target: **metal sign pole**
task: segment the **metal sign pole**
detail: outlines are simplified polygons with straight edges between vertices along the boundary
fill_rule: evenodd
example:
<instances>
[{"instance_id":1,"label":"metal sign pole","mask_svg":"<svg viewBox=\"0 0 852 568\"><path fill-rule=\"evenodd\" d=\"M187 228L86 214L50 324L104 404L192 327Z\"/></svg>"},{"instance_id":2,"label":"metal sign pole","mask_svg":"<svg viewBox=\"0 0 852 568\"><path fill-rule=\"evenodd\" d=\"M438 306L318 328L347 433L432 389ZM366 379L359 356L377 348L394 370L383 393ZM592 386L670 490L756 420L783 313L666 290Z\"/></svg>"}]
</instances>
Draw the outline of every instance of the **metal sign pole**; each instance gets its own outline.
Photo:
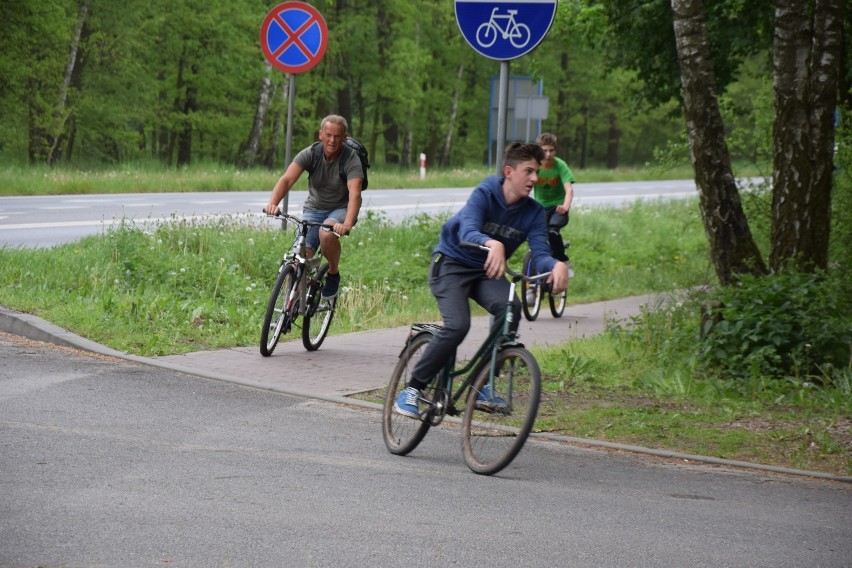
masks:
<instances>
[{"instance_id":1,"label":"metal sign pole","mask_svg":"<svg viewBox=\"0 0 852 568\"><path fill-rule=\"evenodd\" d=\"M498 116L496 138L496 173L498 176L502 175L503 157L505 146L507 126L507 115L509 80L509 61L501 61L498 97Z\"/></svg>"},{"instance_id":2,"label":"metal sign pole","mask_svg":"<svg viewBox=\"0 0 852 568\"><path fill-rule=\"evenodd\" d=\"M295 92L295 74L291 73L288 76L288 106L285 145L285 151L284 170L285 172L291 161L292 135ZM282 210L285 214L288 212L289 192L284 196ZM285 218L282 222L282 229L287 229L287 222Z\"/></svg>"}]
</instances>

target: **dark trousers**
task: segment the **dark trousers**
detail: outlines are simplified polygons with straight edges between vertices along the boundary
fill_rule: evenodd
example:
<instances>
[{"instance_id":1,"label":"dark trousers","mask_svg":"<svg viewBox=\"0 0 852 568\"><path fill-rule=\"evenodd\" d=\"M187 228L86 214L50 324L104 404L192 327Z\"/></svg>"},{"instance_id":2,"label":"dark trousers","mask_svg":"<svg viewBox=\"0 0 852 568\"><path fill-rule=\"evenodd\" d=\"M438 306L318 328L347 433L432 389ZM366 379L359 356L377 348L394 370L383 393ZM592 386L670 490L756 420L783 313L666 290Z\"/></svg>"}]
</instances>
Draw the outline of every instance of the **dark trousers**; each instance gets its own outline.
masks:
<instances>
[{"instance_id":1,"label":"dark trousers","mask_svg":"<svg viewBox=\"0 0 852 568\"><path fill-rule=\"evenodd\" d=\"M492 326L502 325L505 307L509 292L510 284L506 278L492 279L487 277L483 268L469 268L453 260L438 254L432 257L429 281L430 288L437 301L443 320L443 326L441 330L425 349L421 358L415 366L409 385L422 390L436 376L454 355L470 329L471 317L469 298L475 301L492 315ZM520 314L520 304L516 297L512 302L514 312L513 327L517 330Z\"/></svg>"},{"instance_id":2,"label":"dark trousers","mask_svg":"<svg viewBox=\"0 0 852 568\"><path fill-rule=\"evenodd\" d=\"M560 230L568 224L569 218L568 214L560 214L556 212L556 206L545 207L545 209L548 231L548 237L553 257L563 262L568 260L563 243L563 239Z\"/></svg>"}]
</instances>

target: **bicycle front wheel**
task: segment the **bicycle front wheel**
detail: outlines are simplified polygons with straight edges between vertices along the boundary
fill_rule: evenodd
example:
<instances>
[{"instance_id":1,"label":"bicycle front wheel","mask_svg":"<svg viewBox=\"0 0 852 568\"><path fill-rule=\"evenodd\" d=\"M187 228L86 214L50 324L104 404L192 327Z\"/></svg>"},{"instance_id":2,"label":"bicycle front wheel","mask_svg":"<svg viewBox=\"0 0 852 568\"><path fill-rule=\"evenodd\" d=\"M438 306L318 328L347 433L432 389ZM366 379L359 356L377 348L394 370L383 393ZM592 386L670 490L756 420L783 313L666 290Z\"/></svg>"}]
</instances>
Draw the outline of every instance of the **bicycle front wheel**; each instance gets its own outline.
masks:
<instances>
[{"instance_id":1,"label":"bicycle front wheel","mask_svg":"<svg viewBox=\"0 0 852 568\"><path fill-rule=\"evenodd\" d=\"M557 295L549 294L549 305L551 313L554 318L559 318L563 315L566 305L567 289Z\"/></svg>"},{"instance_id":2,"label":"bicycle front wheel","mask_svg":"<svg viewBox=\"0 0 852 568\"><path fill-rule=\"evenodd\" d=\"M540 311L542 295L542 287L540 281L530 282L526 280L521 280L521 287L522 310L525 317L528 321L534 321L537 317ZM535 272L532 268L532 257L531 252L528 252L523 259L523 273L528 276L532 276Z\"/></svg>"},{"instance_id":3,"label":"bicycle front wheel","mask_svg":"<svg viewBox=\"0 0 852 568\"><path fill-rule=\"evenodd\" d=\"M298 303L298 298L294 297L294 289L296 285L296 271L292 265L288 264L281 268L276 279L268 304L265 315L260 340L260 353L264 356L270 356L274 350L282 333L286 333L290 328L297 313L297 308L294 309L294 304Z\"/></svg>"},{"instance_id":4,"label":"bicycle front wheel","mask_svg":"<svg viewBox=\"0 0 852 568\"><path fill-rule=\"evenodd\" d=\"M540 398L540 369L533 355L523 347L506 347L498 353L492 381L490 365L486 365L480 370L469 391L462 425L464 458L471 470L478 474L491 475L505 468L520 452L533 426L537 414Z\"/></svg>"},{"instance_id":5,"label":"bicycle front wheel","mask_svg":"<svg viewBox=\"0 0 852 568\"><path fill-rule=\"evenodd\" d=\"M407 387L413 370L433 336L427 333L423 333L411 339L402 354L393 372L387 389L383 411L383 435L387 449L392 453L398 455L405 455L412 451L422 440L431 426L429 412L431 404L429 396L434 396L434 386L432 385L421 393L423 398L417 405L421 413L420 418L412 418L396 413L393 408L399 394Z\"/></svg>"},{"instance_id":6,"label":"bicycle front wheel","mask_svg":"<svg viewBox=\"0 0 852 568\"><path fill-rule=\"evenodd\" d=\"M319 269L315 277L316 285L310 291L307 310L303 320L302 339L305 349L309 351L315 351L321 346L327 334L332 321L336 306L337 296L328 301L321 298L322 283L329 268L328 264L324 264Z\"/></svg>"}]
</instances>

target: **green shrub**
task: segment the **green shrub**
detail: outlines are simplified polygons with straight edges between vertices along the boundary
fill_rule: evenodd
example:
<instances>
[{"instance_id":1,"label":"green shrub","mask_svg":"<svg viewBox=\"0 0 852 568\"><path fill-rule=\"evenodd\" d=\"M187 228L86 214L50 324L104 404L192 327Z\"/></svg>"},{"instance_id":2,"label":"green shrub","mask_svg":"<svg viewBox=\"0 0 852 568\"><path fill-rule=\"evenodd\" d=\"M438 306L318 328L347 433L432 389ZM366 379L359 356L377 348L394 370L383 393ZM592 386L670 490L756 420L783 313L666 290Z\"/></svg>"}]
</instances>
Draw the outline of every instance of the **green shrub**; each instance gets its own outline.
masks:
<instances>
[{"instance_id":1,"label":"green shrub","mask_svg":"<svg viewBox=\"0 0 852 568\"><path fill-rule=\"evenodd\" d=\"M758 376L769 378L789 377L823 382L849 367L852 344L852 320L849 316L852 298L844 272L836 271L830 277L824 273L807 274L794 272L780 273L758 278L747 276L737 285L717 289L717 298L722 305L713 312L718 319L699 346L699 357L706 370L725 378L745 380Z\"/></svg>"}]
</instances>

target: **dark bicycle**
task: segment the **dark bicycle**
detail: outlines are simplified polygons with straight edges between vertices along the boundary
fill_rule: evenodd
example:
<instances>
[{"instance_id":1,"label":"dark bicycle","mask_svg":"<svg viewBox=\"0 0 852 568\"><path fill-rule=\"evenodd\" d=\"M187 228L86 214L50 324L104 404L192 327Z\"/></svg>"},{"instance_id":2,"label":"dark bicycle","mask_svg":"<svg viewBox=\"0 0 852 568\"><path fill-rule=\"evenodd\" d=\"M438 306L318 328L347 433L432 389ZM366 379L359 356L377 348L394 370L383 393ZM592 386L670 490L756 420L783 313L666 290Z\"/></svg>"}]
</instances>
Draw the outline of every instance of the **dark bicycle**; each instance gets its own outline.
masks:
<instances>
[{"instance_id":1,"label":"dark bicycle","mask_svg":"<svg viewBox=\"0 0 852 568\"><path fill-rule=\"evenodd\" d=\"M264 356L271 356L281 335L289 332L293 326L300 327L299 320L301 316L301 332L303 345L309 352L319 348L327 335L336 307L337 297L327 300L320 296L329 264L323 262L321 250L317 249L311 259L306 256L306 237L310 227L317 226L322 230L331 232L331 226L321 223L305 221L289 214L282 214L272 218L284 221L293 221L296 228L296 237L292 247L283 256L266 310L260 340L260 353Z\"/></svg>"},{"instance_id":2,"label":"dark bicycle","mask_svg":"<svg viewBox=\"0 0 852 568\"><path fill-rule=\"evenodd\" d=\"M469 362L457 368L454 356L418 398L419 420L396 413L393 408L399 393L407 387L412 371L426 347L440 329L440 324L414 324L390 379L383 408L383 435L388 450L395 455L405 455L415 449L431 427L440 424L445 417L461 414L456 404L461 400L465 401L461 420L464 458L471 470L479 474L491 475L505 468L520 452L533 426L537 413L540 397L540 369L533 355L519 343L511 325L513 317L512 306L517 282L547 278L548 273L528 277L507 268L511 286L502 324L492 326L491 332ZM453 380L464 376L463 382L454 389ZM488 249L472 243L461 243L465 246Z\"/></svg>"},{"instance_id":3,"label":"dark bicycle","mask_svg":"<svg viewBox=\"0 0 852 568\"><path fill-rule=\"evenodd\" d=\"M553 295L548 284L541 280L523 280L521 286L522 310L525 318L530 321L537 320L543 299L546 294L547 296L551 313L554 318L560 318L563 314L565 309L567 296L567 288L557 295ZM531 252L527 252L522 262L522 272L528 276L533 276L537 273L533 267ZM563 245L567 253L570 242L564 240ZM573 278L573 271L569 265L569 278Z\"/></svg>"}]
</instances>

